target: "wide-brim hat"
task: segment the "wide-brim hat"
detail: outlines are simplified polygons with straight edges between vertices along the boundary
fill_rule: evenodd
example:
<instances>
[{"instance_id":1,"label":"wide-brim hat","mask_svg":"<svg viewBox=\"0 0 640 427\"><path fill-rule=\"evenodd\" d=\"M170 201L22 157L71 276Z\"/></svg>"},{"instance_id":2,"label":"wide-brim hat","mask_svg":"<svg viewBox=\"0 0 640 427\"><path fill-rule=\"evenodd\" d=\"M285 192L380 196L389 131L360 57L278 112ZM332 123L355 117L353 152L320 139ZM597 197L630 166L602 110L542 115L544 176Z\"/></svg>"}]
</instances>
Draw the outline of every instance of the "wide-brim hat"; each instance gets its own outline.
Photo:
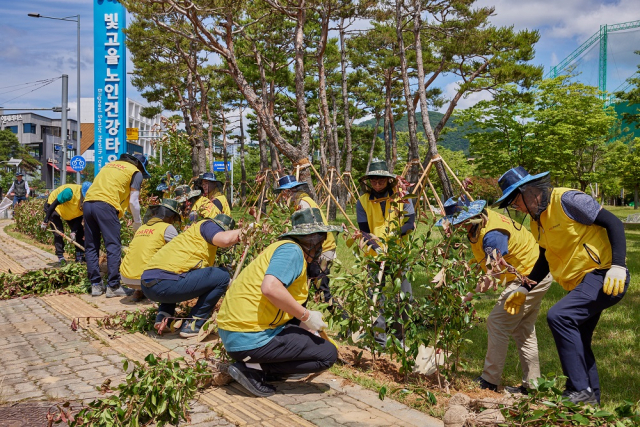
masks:
<instances>
[{"instance_id":1,"label":"wide-brim hat","mask_svg":"<svg viewBox=\"0 0 640 427\"><path fill-rule=\"evenodd\" d=\"M142 174L144 179L150 178L150 175L146 168L148 162L147 158L143 155L137 153L132 155L127 153L122 153L119 160L123 160L128 161L136 165Z\"/></svg>"},{"instance_id":2,"label":"wide-brim hat","mask_svg":"<svg viewBox=\"0 0 640 427\"><path fill-rule=\"evenodd\" d=\"M168 190L168 186L165 182L161 182L156 188L157 191L161 191L163 192Z\"/></svg>"},{"instance_id":3,"label":"wide-brim hat","mask_svg":"<svg viewBox=\"0 0 640 427\"><path fill-rule=\"evenodd\" d=\"M295 177L296 176L290 175L285 175L278 180L278 187L274 190L276 191L280 191L297 187L306 184L306 182L298 182Z\"/></svg>"},{"instance_id":4,"label":"wide-brim hat","mask_svg":"<svg viewBox=\"0 0 640 427\"><path fill-rule=\"evenodd\" d=\"M366 185L365 181L371 178L375 178L384 177L390 178L394 181L390 184L394 186L397 181L396 175L390 172L389 171L385 160L373 160L367 172L364 176L359 179L360 183Z\"/></svg>"},{"instance_id":5,"label":"wide-brim hat","mask_svg":"<svg viewBox=\"0 0 640 427\"><path fill-rule=\"evenodd\" d=\"M227 215L220 213L215 216L212 220L215 223L220 226L223 230L227 231L235 229L236 223L234 219Z\"/></svg>"},{"instance_id":6,"label":"wide-brim hat","mask_svg":"<svg viewBox=\"0 0 640 427\"><path fill-rule=\"evenodd\" d=\"M217 181L215 174L211 172L205 172L199 176L200 179L215 182L222 182L218 180Z\"/></svg>"},{"instance_id":7,"label":"wide-brim hat","mask_svg":"<svg viewBox=\"0 0 640 427\"><path fill-rule=\"evenodd\" d=\"M481 213L487 204L485 200L478 200L470 202L466 199L460 199L456 201L452 197L444 203L445 216L437 221L435 225L441 227L445 221L449 222L452 225L457 225Z\"/></svg>"},{"instance_id":8,"label":"wide-brim hat","mask_svg":"<svg viewBox=\"0 0 640 427\"><path fill-rule=\"evenodd\" d=\"M192 190L189 186L185 184L177 187L174 191L174 199L179 203L183 203L187 200L197 196L201 195L201 190Z\"/></svg>"},{"instance_id":9,"label":"wide-brim hat","mask_svg":"<svg viewBox=\"0 0 640 427\"><path fill-rule=\"evenodd\" d=\"M154 205L149 206L143 220L145 224L153 218L155 217L166 218L170 217L167 210L175 215L174 220L179 220L181 216L179 208L179 203L176 199L163 198L160 204Z\"/></svg>"},{"instance_id":10,"label":"wide-brim hat","mask_svg":"<svg viewBox=\"0 0 640 427\"><path fill-rule=\"evenodd\" d=\"M501 209L507 207L513 200L517 193L514 193L518 188L525 184L547 176L550 172L545 172L535 175L531 175L523 166L518 166L518 167L510 169L499 178L498 183L503 193L501 197L492 205L494 206L498 205Z\"/></svg>"},{"instance_id":11,"label":"wide-brim hat","mask_svg":"<svg viewBox=\"0 0 640 427\"><path fill-rule=\"evenodd\" d=\"M280 238L290 236L299 236L317 233L342 232L342 228L337 226L329 226L324 223L320 210L316 208L307 208L294 212L291 217L292 229L278 237Z\"/></svg>"},{"instance_id":12,"label":"wide-brim hat","mask_svg":"<svg viewBox=\"0 0 640 427\"><path fill-rule=\"evenodd\" d=\"M15 174L16 177L20 176L24 176L23 172L18 172Z\"/></svg>"}]
</instances>

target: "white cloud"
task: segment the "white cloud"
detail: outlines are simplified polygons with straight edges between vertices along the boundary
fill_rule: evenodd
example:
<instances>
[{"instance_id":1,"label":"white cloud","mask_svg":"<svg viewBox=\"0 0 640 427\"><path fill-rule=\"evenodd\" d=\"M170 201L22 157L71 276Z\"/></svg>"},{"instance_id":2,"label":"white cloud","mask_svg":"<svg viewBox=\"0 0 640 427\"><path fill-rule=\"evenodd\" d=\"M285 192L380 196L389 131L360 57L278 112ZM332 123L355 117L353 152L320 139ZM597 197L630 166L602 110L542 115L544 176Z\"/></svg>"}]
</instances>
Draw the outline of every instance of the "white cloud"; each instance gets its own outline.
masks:
<instances>
[{"instance_id":1,"label":"white cloud","mask_svg":"<svg viewBox=\"0 0 640 427\"><path fill-rule=\"evenodd\" d=\"M465 109L473 106L480 101L492 99L492 95L487 91L482 91L480 92L474 92L462 97L459 101L456 107L457 110L461 109ZM451 100L455 95L459 89L460 80L455 82L451 82L444 86L443 91L443 95L447 100ZM439 112L444 113L449 105L448 101L443 107L438 110Z\"/></svg>"}]
</instances>

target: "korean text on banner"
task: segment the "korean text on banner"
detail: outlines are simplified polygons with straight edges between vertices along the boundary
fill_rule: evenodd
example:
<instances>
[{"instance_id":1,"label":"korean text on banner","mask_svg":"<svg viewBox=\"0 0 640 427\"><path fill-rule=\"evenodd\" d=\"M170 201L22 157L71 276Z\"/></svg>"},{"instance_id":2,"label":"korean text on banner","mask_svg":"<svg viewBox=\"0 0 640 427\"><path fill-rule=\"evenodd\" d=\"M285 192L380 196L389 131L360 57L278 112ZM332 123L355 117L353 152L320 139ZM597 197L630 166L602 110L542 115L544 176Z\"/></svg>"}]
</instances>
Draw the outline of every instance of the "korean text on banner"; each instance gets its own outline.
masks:
<instances>
[{"instance_id":1,"label":"korean text on banner","mask_svg":"<svg viewBox=\"0 0 640 427\"><path fill-rule=\"evenodd\" d=\"M125 39L123 31L126 27L126 12L124 6L115 0L94 0L94 125L95 175L107 163L118 159L121 154L127 152L126 141L126 54Z\"/></svg>"}]
</instances>

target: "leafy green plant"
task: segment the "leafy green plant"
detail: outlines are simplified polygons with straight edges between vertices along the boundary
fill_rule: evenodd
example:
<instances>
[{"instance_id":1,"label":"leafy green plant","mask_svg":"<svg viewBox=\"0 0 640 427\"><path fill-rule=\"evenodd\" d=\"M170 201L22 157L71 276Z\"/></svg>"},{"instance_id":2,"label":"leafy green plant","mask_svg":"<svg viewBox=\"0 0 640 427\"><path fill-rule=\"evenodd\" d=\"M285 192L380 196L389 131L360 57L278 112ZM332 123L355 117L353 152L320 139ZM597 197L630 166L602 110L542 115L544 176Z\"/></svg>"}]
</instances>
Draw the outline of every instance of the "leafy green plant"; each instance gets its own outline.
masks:
<instances>
[{"instance_id":1,"label":"leafy green plant","mask_svg":"<svg viewBox=\"0 0 640 427\"><path fill-rule=\"evenodd\" d=\"M154 424L160 427L169 424L177 425L182 421L189 422L189 401L193 399L197 391L209 385L213 379L206 363L201 361L191 362L183 358L171 359L161 359L150 353L145 359L145 364L133 360L133 369L115 390L111 390L107 387L99 388L104 392L116 391L113 395L92 401L68 422L70 427L85 426L122 426L135 427ZM125 371L129 369L129 361L125 360L122 365Z\"/></svg>"},{"instance_id":2,"label":"leafy green plant","mask_svg":"<svg viewBox=\"0 0 640 427\"><path fill-rule=\"evenodd\" d=\"M86 265L79 263L69 263L61 268L29 271L20 275L9 273L0 273L0 300L21 297L28 295L40 295L52 292L58 290L63 290L73 293L85 293L91 288L87 280Z\"/></svg>"},{"instance_id":3,"label":"leafy green plant","mask_svg":"<svg viewBox=\"0 0 640 427\"><path fill-rule=\"evenodd\" d=\"M527 398L518 399L512 406L506 406L500 409L508 423L502 425L551 426L613 426L617 427L636 426L640 424L640 409L637 403L626 401L621 405L615 408L615 413L597 408L589 405L575 404L562 396L562 392L559 388L559 383L562 378L553 377L549 378L543 377L531 382L531 389Z\"/></svg>"}]
</instances>

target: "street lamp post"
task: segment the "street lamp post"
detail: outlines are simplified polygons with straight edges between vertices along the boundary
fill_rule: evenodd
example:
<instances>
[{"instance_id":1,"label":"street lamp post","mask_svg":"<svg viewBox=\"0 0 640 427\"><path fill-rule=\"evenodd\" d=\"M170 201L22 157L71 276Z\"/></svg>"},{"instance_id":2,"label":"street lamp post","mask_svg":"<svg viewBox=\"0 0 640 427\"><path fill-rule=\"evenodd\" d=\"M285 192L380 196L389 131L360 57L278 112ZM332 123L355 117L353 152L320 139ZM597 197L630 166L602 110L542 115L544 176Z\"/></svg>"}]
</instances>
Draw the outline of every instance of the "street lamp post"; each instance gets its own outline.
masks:
<instances>
[{"instance_id":1,"label":"street lamp post","mask_svg":"<svg viewBox=\"0 0 640 427\"><path fill-rule=\"evenodd\" d=\"M80 68L80 14L62 18L44 16L39 14L29 13L27 16L37 18L43 18L73 22L77 22L77 126L76 149L76 155L81 155L81 110L80 106L81 98L81 92L80 85L81 87ZM81 177L80 172L76 172L76 183L81 184ZM64 166L66 172L66 163ZM74 17L77 19L69 19Z\"/></svg>"}]
</instances>

